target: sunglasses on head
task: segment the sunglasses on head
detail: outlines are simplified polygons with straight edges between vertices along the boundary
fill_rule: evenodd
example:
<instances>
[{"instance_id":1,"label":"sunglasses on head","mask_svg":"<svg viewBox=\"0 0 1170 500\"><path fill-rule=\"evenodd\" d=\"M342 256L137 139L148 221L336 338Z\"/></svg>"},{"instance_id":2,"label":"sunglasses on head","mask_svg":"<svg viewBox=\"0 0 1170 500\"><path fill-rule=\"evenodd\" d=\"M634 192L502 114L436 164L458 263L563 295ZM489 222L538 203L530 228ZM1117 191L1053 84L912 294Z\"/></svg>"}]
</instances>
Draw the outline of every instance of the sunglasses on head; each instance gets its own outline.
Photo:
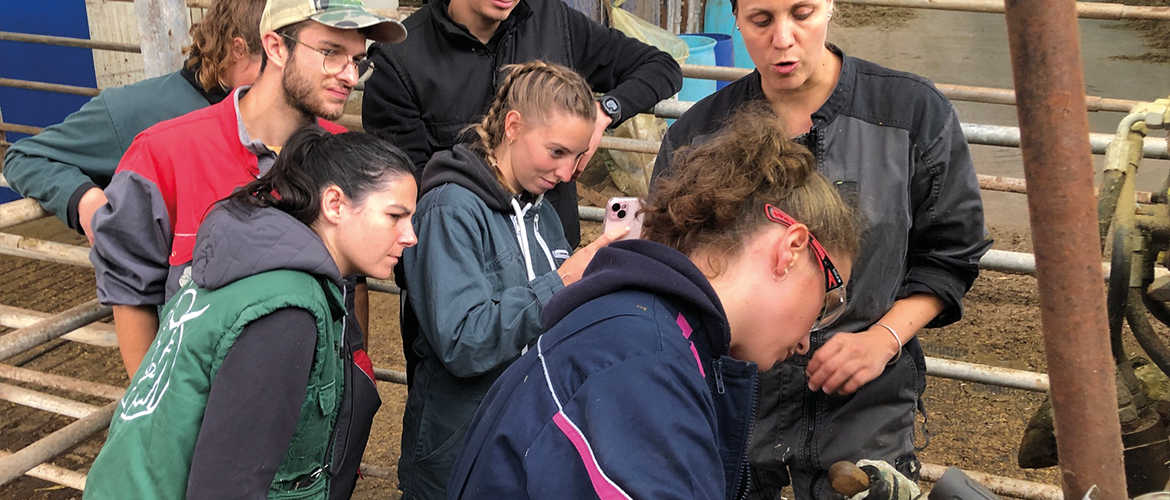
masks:
<instances>
[{"instance_id":1,"label":"sunglasses on head","mask_svg":"<svg viewBox=\"0 0 1170 500\"><path fill-rule=\"evenodd\" d=\"M809 236L809 246L817 263L824 275L825 283L825 301L820 314L810 330L814 331L823 329L841 316L845 309L846 299L846 290L842 278L823 247L810 231ZM793 217L771 204L765 204L765 211L768 219L789 228L798 223Z\"/></svg>"}]
</instances>

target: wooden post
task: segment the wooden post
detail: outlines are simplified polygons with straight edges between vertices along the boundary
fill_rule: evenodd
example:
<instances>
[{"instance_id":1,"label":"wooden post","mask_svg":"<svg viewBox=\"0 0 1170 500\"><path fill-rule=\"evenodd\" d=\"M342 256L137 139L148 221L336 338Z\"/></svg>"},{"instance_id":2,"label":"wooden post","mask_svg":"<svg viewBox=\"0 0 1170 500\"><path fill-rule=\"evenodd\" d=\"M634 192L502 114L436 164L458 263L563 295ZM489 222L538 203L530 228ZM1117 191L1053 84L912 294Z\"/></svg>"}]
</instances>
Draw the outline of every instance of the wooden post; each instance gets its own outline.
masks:
<instances>
[{"instance_id":1,"label":"wooden post","mask_svg":"<svg viewBox=\"0 0 1170 500\"><path fill-rule=\"evenodd\" d=\"M144 61L144 71L147 78L157 77L179 70L184 60L182 48L189 43L190 15L185 0L134 0Z\"/></svg>"}]
</instances>

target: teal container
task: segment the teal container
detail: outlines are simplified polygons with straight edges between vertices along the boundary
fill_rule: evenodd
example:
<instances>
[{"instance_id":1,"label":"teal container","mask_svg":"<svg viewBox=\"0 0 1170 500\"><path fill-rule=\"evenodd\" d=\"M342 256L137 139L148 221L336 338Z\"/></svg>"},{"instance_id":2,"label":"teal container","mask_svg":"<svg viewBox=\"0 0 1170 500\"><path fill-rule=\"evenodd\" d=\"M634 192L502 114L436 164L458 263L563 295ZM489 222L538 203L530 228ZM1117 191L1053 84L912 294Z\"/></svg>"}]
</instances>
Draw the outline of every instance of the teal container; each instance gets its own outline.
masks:
<instances>
[{"instance_id":1,"label":"teal container","mask_svg":"<svg viewBox=\"0 0 1170 500\"><path fill-rule=\"evenodd\" d=\"M731 36L732 40L734 56L734 65L739 68L754 69L754 65L746 50L742 36L736 28L734 16L732 12L730 0L707 0L704 16L704 30L713 33L723 33Z\"/></svg>"},{"instance_id":2,"label":"teal container","mask_svg":"<svg viewBox=\"0 0 1170 500\"><path fill-rule=\"evenodd\" d=\"M687 64L697 65L716 66L715 50L716 40L703 35L683 34L678 37L686 42L691 53L686 60ZM682 101L698 101L715 92L716 88L716 82L712 80L685 78L678 98Z\"/></svg>"}]
</instances>

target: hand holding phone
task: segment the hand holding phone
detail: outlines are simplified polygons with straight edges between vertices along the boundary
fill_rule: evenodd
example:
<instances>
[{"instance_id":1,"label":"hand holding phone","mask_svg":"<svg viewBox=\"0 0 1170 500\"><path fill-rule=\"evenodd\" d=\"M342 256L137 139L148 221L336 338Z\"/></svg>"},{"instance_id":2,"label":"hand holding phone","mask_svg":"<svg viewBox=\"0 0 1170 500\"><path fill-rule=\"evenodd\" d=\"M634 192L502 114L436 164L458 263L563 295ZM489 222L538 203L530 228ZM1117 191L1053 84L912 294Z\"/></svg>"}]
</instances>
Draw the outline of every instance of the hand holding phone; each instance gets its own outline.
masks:
<instances>
[{"instance_id":1,"label":"hand holding phone","mask_svg":"<svg viewBox=\"0 0 1170 500\"><path fill-rule=\"evenodd\" d=\"M621 239L639 239L643 221L643 217L641 213L642 203L640 199L633 197L615 197L608 200L603 225L603 233L607 233L614 229L630 226L630 232Z\"/></svg>"}]
</instances>

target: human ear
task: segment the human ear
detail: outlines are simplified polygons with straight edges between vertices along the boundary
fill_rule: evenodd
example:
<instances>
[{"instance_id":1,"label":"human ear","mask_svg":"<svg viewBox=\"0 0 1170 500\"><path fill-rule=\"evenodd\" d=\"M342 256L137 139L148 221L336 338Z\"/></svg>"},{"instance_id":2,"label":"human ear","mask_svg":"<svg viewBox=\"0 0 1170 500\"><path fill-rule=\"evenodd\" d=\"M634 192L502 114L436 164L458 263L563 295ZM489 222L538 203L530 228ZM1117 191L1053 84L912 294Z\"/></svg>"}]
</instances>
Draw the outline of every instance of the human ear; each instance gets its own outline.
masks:
<instances>
[{"instance_id":1,"label":"human ear","mask_svg":"<svg viewBox=\"0 0 1170 500\"><path fill-rule=\"evenodd\" d=\"M282 37L274 31L269 31L262 34L261 40L263 49L270 63L283 68L288 54L287 48L283 42Z\"/></svg>"},{"instance_id":2,"label":"human ear","mask_svg":"<svg viewBox=\"0 0 1170 500\"><path fill-rule=\"evenodd\" d=\"M784 229L777 237L776 243L773 247L772 261L775 265L774 269L777 275L783 275L796 264L797 255L803 255L808 246L810 234L805 224L797 223Z\"/></svg>"},{"instance_id":3,"label":"human ear","mask_svg":"<svg viewBox=\"0 0 1170 500\"><path fill-rule=\"evenodd\" d=\"M341 215L345 201L345 196L340 187L336 185L331 185L322 192L321 197L321 213L319 217L335 225L340 223Z\"/></svg>"},{"instance_id":4,"label":"human ear","mask_svg":"<svg viewBox=\"0 0 1170 500\"><path fill-rule=\"evenodd\" d=\"M504 124L504 135L503 140L509 143L514 142L519 134L522 123L522 118L518 110L509 110L505 117Z\"/></svg>"},{"instance_id":5,"label":"human ear","mask_svg":"<svg viewBox=\"0 0 1170 500\"><path fill-rule=\"evenodd\" d=\"M231 43L231 49L233 61L238 62L250 57L251 55L246 42L242 37L233 37Z\"/></svg>"}]
</instances>

